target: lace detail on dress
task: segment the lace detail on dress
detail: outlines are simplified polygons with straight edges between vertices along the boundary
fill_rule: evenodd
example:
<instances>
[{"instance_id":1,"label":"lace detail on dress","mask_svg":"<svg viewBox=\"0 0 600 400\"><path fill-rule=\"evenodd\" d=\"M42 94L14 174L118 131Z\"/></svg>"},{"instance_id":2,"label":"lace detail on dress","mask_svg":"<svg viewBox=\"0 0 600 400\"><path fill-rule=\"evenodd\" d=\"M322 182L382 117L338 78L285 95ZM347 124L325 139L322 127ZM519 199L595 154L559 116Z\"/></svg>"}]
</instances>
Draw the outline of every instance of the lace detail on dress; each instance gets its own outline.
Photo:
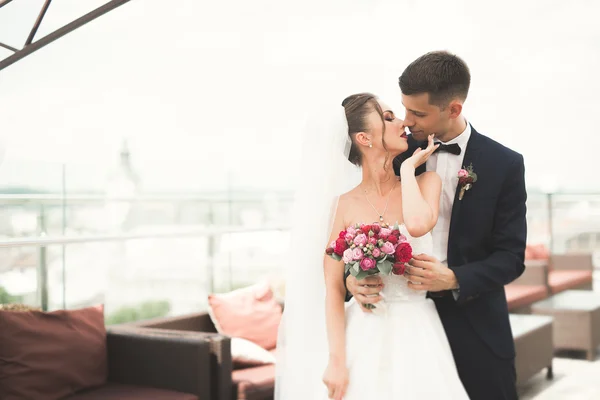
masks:
<instances>
[{"instance_id":1,"label":"lace detail on dress","mask_svg":"<svg viewBox=\"0 0 600 400\"><path fill-rule=\"evenodd\" d=\"M391 274L392 275L382 276L384 286L383 293L386 304L387 303L398 301L422 301L426 299L426 291L417 291L409 288L407 284L408 280L403 276ZM433 243L431 233L430 233L418 238L412 238L404 225L400 225L400 230L407 238L413 249L413 254L418 254L422 253L431 254L433 249Z\"/></svg>"}]
</instances>

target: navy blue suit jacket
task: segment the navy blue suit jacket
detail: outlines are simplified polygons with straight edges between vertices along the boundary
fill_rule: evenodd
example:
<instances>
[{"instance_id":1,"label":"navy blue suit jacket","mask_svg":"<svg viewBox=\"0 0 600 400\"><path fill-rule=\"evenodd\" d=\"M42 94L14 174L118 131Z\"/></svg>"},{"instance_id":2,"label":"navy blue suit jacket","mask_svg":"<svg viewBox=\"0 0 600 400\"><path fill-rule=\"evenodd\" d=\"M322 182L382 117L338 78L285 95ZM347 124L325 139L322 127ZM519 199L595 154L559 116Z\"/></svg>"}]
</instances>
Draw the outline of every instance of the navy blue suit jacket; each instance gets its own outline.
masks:
<instances>
[{"instance_id":1,"label":"navy blue suit jacket","mask_svg":"<svg viewBox=\"0 0 600 400\"><path fill-rule=\"evenodd\" d=\"M454 271L460 286L460 295L451 307L456 307L460 310L452 310L452 314L460 313L471 326L463 329L473 329L498 357L511 358L515 357L514 345L509 320L504 286L523 274L527 231L526 216L526 191L524 175L524 163L522 155L477 132L473 127L466 149L463 166L472 165L478 179L470 190L466 191L462 200L458 199L460 188L456 191L451 217L447 257L448 266ZM409 136L409 150L393 161L397 174L401 162L412 154L419 144ZM438 307L442 321L448 331L450 325L445 323L444 308ZM447 332L450 338L460 337L460 332ZM435 292L428 295L437 302L441 300ZM425 164L417 169L417 175L425 171ZM450 324L454 330L462 325L455 323Z\"/></svg>"}]
</instances>

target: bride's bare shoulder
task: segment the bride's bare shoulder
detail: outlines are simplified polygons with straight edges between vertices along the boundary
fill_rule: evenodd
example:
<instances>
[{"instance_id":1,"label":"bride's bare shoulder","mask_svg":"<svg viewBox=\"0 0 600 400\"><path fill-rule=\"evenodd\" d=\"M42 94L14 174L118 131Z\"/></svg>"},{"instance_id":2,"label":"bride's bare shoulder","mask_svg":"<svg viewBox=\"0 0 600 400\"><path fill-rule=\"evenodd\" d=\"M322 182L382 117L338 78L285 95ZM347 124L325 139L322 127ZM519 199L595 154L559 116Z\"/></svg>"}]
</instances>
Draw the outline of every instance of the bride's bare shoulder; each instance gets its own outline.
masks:
<instances>
[{"instance_id":1,"label":"bride's bare shoulder","mask_svg":"<svg viewBox=\"0 0 600 400\"><path fill-rule=\"evenodd\" d=\"M340 195L339 198L339 205L345 207L350 207L357 202L360 198L361 191L359 186L357 186L349 191Z\"/></svg>"}]
</instances>

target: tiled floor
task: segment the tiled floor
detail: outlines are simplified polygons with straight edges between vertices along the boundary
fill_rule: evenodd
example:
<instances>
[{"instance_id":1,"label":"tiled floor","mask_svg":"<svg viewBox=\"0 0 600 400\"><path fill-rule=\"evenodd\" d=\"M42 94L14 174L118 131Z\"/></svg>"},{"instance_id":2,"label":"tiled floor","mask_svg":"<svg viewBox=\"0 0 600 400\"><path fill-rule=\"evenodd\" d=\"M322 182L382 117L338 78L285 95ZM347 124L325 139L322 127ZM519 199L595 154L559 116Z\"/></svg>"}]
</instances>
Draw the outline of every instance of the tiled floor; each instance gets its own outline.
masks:
<instances>
[{"instance_id":1,"label":"tiled floor","mask_svg":"<svg viewBox=\"0 0 600 400\"><path fill-rule=\"evenodd\" d=\"M600 399L600 358L594 362L590 362L582 359L554 358L554 379L549 381L545 379L545 371L541 372L530 380L525 386L519 388L520 396L520 400L563 400L567 399L580 400L596 400Z\"/></svg>"},{"instance_id":2,"label":"tiled floor","mask_svg":"<svg viewBox=\"0 0 600 400\"><path fill-rule=\"evenodd\" d=\"M600 400L600 357L593 362L586 361L583 354L567 355L562 354L555 358L553 363L554 379L549 381L545 377L545 371L542 371L523 386L519 388L520 400L567 400L571 399L576 400ZM594 272L594 291L600 292L600 269L596 268Z\"/></svg>"}]
</instances>

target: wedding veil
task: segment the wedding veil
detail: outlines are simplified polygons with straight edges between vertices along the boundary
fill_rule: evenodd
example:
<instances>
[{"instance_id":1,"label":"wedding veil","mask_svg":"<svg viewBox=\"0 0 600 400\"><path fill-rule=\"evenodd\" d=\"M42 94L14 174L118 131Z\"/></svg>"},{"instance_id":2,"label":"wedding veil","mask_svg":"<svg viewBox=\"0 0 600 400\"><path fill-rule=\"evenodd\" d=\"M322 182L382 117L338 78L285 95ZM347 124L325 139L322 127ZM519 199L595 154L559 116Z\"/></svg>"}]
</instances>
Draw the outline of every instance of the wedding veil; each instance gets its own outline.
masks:
<instances>
[{"instance_id":1,"label":"wedding veil","mask_svg":"<svg viewBox=\"0 0 600 400\"><path fill-rule=\"evenodd\" d=\"M322 379L329 357L325 317L325 286L323 268L324 252L329 242L338 197L357 185L361 180L360 169L347 161L351 145L345 111L340 100L319 107L318 111L310 115L303 133L303 140L300 177L295 186L296 192L292 215L289 254L285 259L285 300L284 311L278 334L275 392L275 400L303 400L325 398L327 391Z\"/></svg>"}]
</instances>

